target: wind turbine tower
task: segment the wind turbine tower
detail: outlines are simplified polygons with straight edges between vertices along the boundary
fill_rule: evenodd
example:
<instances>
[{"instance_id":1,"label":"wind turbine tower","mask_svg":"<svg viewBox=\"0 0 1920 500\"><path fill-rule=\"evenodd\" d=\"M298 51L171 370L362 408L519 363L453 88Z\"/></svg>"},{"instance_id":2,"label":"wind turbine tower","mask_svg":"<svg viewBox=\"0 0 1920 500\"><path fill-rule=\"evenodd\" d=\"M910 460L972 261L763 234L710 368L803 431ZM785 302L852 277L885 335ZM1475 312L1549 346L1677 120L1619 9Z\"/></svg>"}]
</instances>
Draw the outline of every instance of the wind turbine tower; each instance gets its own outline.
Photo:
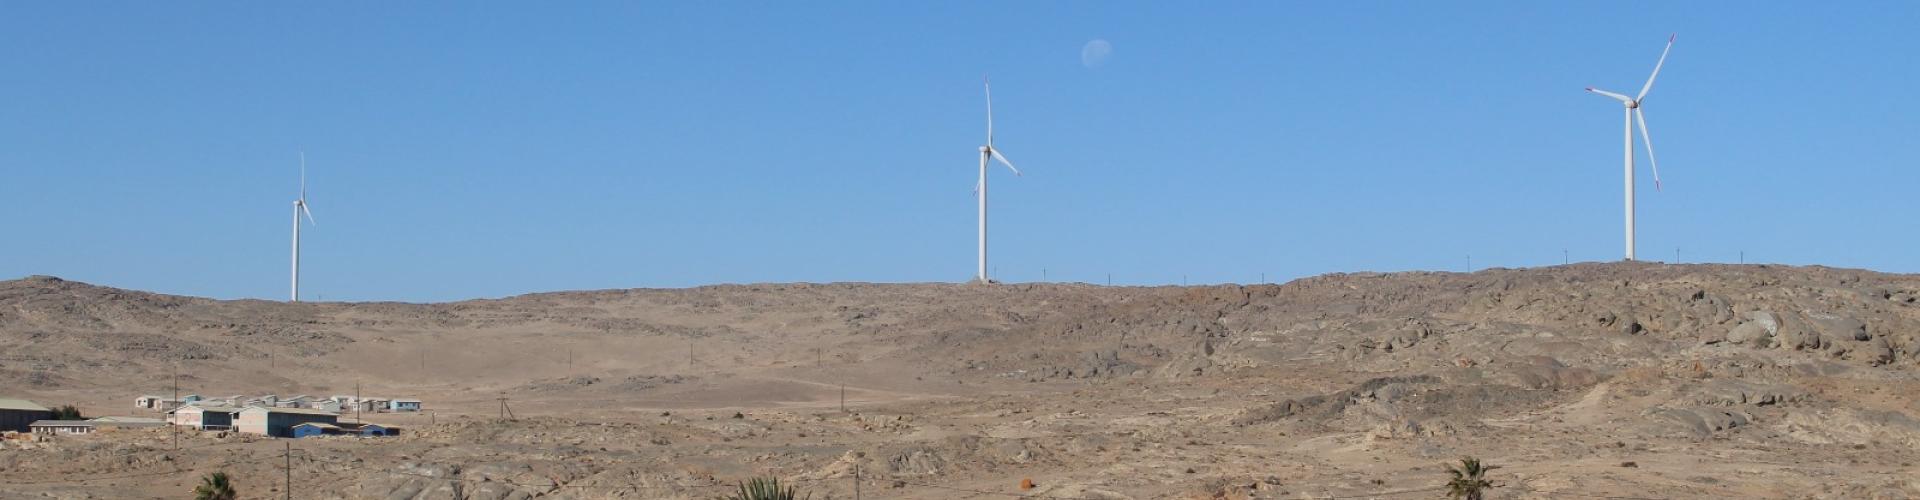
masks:
<instances>
[{"instance_id":1,"label":"wind turbine tower","mask_svg":"<svg viewBox=\"0 0 1920 500\"><path fill-rule=\"evenodd\" d=\"M312 216L305 200L305 166L304 151L300 155L300 187L299 196L293 203L292 256L291 287L290 302L296 302L300 300L299 288L300 270L300 242L301 218L304 214L308 223L317 225Z\"/></svg>"},{"instance_id":2,"label":"wind turbine tower","mask_svg":"<svg viewBox=\"0 0 1920 500\"><path fill-rule=\"evenodd\" d=\"M987 253L987 173L989 160L995 160L1003 164L1017 176L1021 175L1020 171L997 149L993 145L992 114L990 84L983 76L983 83L986 93L987 115L987 135L986 144L980 147L979 176L975 191L978 202L978 262L976 280L981 283L993 283L988 274Z\"/></svg>"},{"instance_id":3,"label":"wind turbine tower","mask_svg":"<svg viewBox=\"0 0 1920 500\"><path fill-rule=\"evenodd\" d=\"M1585 88L1589 92L1613 98L1624 104L1625 125L1624 130L1625 218L1625 260L1635 260L1635 176L1633 139L1635 122L1638 122L1641 135L1645 143L1657 190L1661 189L1657 166L1642 109L1642 104L1663 64L1676 38L1670 35L1669 41L1652 73L1637 96L1630 97L1617 93L1591 87Z\"/></svg>"}]
</instances>

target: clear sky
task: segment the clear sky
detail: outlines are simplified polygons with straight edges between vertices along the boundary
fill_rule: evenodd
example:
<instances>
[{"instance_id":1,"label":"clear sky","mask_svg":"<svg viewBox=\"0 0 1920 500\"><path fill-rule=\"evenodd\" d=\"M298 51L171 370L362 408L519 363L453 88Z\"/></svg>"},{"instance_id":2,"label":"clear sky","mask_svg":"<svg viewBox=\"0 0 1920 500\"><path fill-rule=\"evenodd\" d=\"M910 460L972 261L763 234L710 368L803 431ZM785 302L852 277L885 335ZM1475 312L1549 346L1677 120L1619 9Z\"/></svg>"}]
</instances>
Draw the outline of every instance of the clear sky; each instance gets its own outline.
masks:
<instances>
[{"instance_id":1,"label":"clear sky","mask_svg":"<svg viewBox=\"0 0 1920 500\"><path fill-rule=\"evenodd\" d=\"M1208 2L1201 9L1181 2L485 2L9 2L0 11L0 280L41 273L120 287L224 298L285 299L299 151L308 155L309 200L319 225L305 228L303 292L308 299L434 301L558 290L794 281L963 282L974 272L976 149L984 139L982 74L994 81L996 143L1027 175L991 171L993 267L1002 281L1061 280L1146 284L1277 281L1334 272L1474 268L1536 266L1622 257L1621 106L1581 90L1590 85L1632 94L1646 78L1670 32L1679 40L1645 106L1666 190L1640 170L1640 257L1650 260L1780 262L1919 272L1920 145L1920 1L1811 3L1765 2ZM1104 60L1083 61L1083 47L1099 39L1112 47Z\"/></svg>"}]
</instances>

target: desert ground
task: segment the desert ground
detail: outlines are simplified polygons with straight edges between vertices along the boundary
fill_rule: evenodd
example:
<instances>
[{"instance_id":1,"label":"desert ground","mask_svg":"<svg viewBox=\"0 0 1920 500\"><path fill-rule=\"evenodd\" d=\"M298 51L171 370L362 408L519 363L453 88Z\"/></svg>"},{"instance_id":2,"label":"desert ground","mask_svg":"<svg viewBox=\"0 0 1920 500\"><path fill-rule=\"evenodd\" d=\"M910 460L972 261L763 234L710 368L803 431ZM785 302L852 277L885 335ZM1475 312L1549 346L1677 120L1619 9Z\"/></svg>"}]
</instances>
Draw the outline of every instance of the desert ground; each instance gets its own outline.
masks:
<instances>
[{"instance_id":1,"label":"desert ground","mask_svg":"<svg viewBox=\"0 0 1920 500\"><path fill-rule=\"evenodd\" d=\"M431 414L358 416L403 428L401 437L280 439L191 431L152 429L0 441L0 498L185 498L204 472L227 471L244 498L284 498L318 498L439 499L582 498L711 498L750 476L776 476L818 497L903 499L1434 498L1443 496L1444 464L1469 455L1495 465L1493 498L1920 498L1920 276L1817 267L1612 263L1454 273L1336 273L1270 286L1108 287L1083 284L769 284L548 293L440 304L225 301L122 290L41 276L0 282L0 396L79 406L88 415L155 416L131 404L141 394L172 395L176 369L182 394L363 394L422 398Z\"/></svg>"}]
</instances>

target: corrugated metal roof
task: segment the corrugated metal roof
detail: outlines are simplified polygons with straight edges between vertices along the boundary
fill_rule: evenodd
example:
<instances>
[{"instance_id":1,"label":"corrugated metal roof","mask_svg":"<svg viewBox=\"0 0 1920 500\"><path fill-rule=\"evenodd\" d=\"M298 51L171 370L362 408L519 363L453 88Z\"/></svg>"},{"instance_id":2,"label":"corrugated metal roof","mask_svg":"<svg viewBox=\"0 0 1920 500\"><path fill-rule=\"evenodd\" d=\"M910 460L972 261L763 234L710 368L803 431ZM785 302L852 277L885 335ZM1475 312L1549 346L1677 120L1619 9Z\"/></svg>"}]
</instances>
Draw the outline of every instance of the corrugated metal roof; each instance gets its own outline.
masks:
<instances>
[{"instance_id":1,"label":"corrugated metal roof","mask_svg":"<svg viewBox=\"0 0 1920 500\"><path fill-rule=\"evenodd\" d=\"M0 410L44 411L51 411L47 408L39 405L33 402L22 399L16 399L0 398Z\"/></svg>"},{"instance_id":2,"label":"corrugated metal roof","mask_svg":"<svg viewBox=\"0 0 1920 500\"><path fill-rule=\"evenodd\" d=\"M171 413L189 409L199 409L205 412L232 413L236 413L245 409L237 407L214 405L186 405L167 411Z\"/></svg>"},{"instance_id":3,"label":"corrugated metal roof","mask_svg":"<svg viewBox=\"0 0 1920 500\"><path fill-rule=\"evenodd\" d=\"M259 410L274 413L303 414L329 416L338 416L338 413L329 411L309 409L295 408L276 407L250 406L240 411Z\"/></svg>"},{"instance_id":4,"label":"corrugated metal roof","mask_svg":"<svg viewBox=\"0 0 1920 500\"><path fill-rule=\"evenodd\" d=\"M39 420L30 424L30 427L42 427L49 426L62 427L85 426L91 427L95 425L93 421L79 420Z\"/></svg>"},{"instance_id":5,"label":"corrugated metal roof","mask_svg":"<svg viewBox=\"0 0 1920 500\"><path fill-rule=\"evenodd\" d=\"M165 421L160 419L140 417L120 416L102 416L90 420L96 422L131 423L164 423Z\"/></svg>"}]
</instances>

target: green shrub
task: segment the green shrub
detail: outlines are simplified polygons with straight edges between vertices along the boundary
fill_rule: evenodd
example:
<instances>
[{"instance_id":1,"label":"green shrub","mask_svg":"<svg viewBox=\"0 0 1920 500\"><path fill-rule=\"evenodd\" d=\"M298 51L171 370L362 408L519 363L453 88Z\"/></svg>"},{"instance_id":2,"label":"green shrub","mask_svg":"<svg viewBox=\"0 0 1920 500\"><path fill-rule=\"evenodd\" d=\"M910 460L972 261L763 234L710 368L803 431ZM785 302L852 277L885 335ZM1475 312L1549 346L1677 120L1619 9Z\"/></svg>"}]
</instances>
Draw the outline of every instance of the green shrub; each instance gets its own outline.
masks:
<instances>
[{"instance_id":1,"label":"green shrub","mask_svg":"<svg viewBox=\"0 0 1920 500\"><path fill-rule=\"evenodd\" d=\"M1445 466L1452 479L1446 484L1449 498L1468 500L1483 500L1486 490L1499 486L1485 478L1486 473L1499 467L1484 465L1477 459L1472 457L1466 457L1461 459L1461 464L1457 467L1451 465Z\"/></svg>"},{"instance_id":2,"label":"green shrub","mask_svg":"<svg viewBox=\"0 0 1920 500\"><path fill-rule=\"evenodd\" d=\"M83 420L84 418L78 408L69 404L52 409L52 420Z\"/></svg>"},{"instance_id":3,"label":"green shrub","mask_svg":"<svg viewBox=\"0 0 1920 500\"><path fill-rule=\"evenodd\" d=\"M193 490L195 500L234 500L238 498L226 472L213 472L203 477L200 485Z\"/></svg>"},{"instance_id":4,"label":"green shrub","mask_svg":"<svg viewBox=\"0 0 1920 500\"><path fill-rule=\"evenodd\" d=\"M812 498L810 494L801 497L793 486L782 489L777 478L755 478L738 485L738 491L725 496L718 497L714 500L796 500Z\"/></svg>"}]
</instances>

